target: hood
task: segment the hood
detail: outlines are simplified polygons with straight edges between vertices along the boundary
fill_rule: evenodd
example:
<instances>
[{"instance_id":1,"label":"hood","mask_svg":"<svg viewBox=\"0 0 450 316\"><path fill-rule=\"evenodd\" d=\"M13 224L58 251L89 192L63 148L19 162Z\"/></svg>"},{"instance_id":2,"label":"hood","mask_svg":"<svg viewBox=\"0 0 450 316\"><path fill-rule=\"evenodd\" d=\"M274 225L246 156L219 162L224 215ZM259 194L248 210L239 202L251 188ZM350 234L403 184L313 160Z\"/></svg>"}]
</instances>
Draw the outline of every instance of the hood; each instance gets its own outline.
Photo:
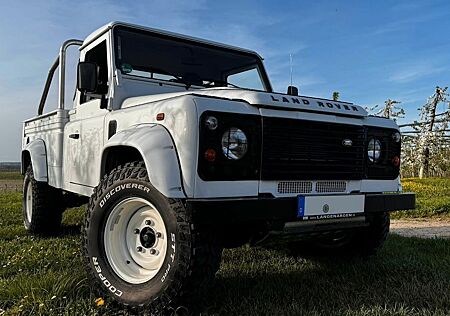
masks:
<instances>
[{"instance_id":1,"label":"hood","mask_svg":"<svg viewBox=\"0 0 450 316\"><path fill-rule=\"evenodd\" d=\"M183 92L154 95L128 98L122 103L122 108L128 107L149 102L154 102L176 97L187 95L206 96L232 100L237 101L242 101L257 107L285 110L293 110L313 112L322 112L337 115L364 117L368 115L367 111L360 106L351 103L303 96L293 96L284 94L264 92L232 88L211 88L207 89L191 90Z\"/></svg>"}]
</instances>

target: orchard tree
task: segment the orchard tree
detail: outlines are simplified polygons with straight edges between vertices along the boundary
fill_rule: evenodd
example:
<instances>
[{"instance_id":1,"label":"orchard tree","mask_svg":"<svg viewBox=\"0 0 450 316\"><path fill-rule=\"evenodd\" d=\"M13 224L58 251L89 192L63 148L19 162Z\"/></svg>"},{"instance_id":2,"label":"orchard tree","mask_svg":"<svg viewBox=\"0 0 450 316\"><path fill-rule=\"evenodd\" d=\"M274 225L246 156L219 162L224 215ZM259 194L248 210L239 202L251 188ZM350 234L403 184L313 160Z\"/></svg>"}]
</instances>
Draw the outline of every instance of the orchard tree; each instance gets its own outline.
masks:
<instances>
[{"instance_id":1,"label":"orchard tree","mask_svg":"<svg viewBox=\"0 0 450 316\"><path fill-rule=\"evenodd\" d=\"M338 91L334 91L332 95L333 102L334 101L338 101L340 97L340 93Z\"/></svg>"},{"instance_id":2,"label":"orchard tree","mask_svg":"<svg viewBox=\"0 0 450 316\"><path fill-rule=\"evenodd\" d=\"M380 110L380 112L381 116L392 119L393 119L395 122L397 118L404 118L405 114L405 113L404 109L399 106L402 103L399 101L389 99L385 101L385 105L384 108Z\"/></svg>"},{"instance_id":3,"label":"orchard tree","mask_svg":"<svg viewBox=\"0 0 450 316\"><path fill-rule=\"evenodd\" d=\"M397 118L403 118L405 114L405 110L398 105L402 103L401 102L395 100L389 99L385 101L385 104L383 108L380 108L379 105L375 105L374 107L365 109L369 112L374 112L374 115L392 119L393 119L395 122Z\"/></svg>"},{"instance_id":4,"label":"orchard tree","mask_svg":"<svg viewBox=\"0 0 450 316\"><path fill-rule=\"evenodd\" d=\"M416 147L417 143L416 139L418 135L411 135L410 133L402 134L402 139L401 148L402 146L401 155L401 173L402 177L415 177L418 175L418 171L420 166L419 162L417 158L417 149Z\"/></svg>"},{"instance_id":5,"label":"orchard tree","mask_svg":"<svg viewBox=\"0 0 450 316\"><path fill-rule=\"evenodd\" d=\"M442 157L442 151L448 146L446 143L446 132L448 128L450 120L450 104L448 100L449 95L447 91L448 87L442 88L438 86L435 90L435 93L429 97L427 101L420 110L420 121L415 123L413 127L417 132L416 145L420 159L420 166L419 177L421 178L429 176L431 164L438 167L442 162L442 158L448 158L446 157ZM437 114L437 108L439 104L444 104L444 112Z\"/></svg>"}]
</instances>

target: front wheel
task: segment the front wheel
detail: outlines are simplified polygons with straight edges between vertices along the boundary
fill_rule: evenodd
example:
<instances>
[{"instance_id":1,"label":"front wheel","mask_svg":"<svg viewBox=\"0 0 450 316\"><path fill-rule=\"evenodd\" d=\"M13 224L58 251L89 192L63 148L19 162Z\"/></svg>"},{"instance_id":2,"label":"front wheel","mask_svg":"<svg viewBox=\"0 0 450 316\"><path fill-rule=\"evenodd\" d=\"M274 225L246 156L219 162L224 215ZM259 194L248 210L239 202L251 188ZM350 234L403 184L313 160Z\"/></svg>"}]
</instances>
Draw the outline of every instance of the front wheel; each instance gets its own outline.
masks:
<instances>
[{"instance_id":1,"label":"front wheel","mask_svg":"<svg viewBox=\"0 0 450 316\"><path fill-rule=\"evenodd\" d=\"M156 314L168 309L175 309L180 306L195 305L192 300L214 277L220 265L221 249L209 238L195 228L189 208L180 200L166 198L149 183L146 169L142 162L128 164L121 168L116 169L103 179L92 195L87 209L84 231L84 245L89 273L93 276L93 284L96 289L107 294L120 303L136 308L145 308Z\"/></svg>"},{"instance_id":2,"label":"front wheel","mask_svg":"<svg viewBox=\"0 0 450 316\"><path fill-rule=\"evenodd\" d=\"M320 237L308 240L293 243L288 246L289 252L296 255L306 254L323 255L340 255L367 258L376 255L379 250L381 250L388 235L390 224L390 216L388 212L379 212L368 215L366 220L368 225L361 228L334 232L330 232Z\"/></svg>"},{"instance_id":3,"label":"front wheel","mask_svg":"<svg viewBox=\"0 0 450 316\"><path fill-rule=\"evenodd\" d=\"M360 230L356 231L353 237L350 241L348 245L346 245L348 253L366 258L376 255L379 250L381 250L386 240L389 233L390 223L390 214L387 212L379 212L368 215L368 226Z\"/></svg>"}]
</instances>

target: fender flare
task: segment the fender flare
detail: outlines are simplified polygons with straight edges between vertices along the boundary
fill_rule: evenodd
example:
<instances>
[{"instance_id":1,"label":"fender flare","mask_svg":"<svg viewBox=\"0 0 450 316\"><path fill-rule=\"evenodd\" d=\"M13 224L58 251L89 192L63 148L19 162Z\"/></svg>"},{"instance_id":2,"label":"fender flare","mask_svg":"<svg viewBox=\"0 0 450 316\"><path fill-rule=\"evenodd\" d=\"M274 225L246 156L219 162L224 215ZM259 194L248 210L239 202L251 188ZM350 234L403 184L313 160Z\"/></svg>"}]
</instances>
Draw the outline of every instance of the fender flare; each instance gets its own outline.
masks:
<instances>
[{"instance_id":1,"label":"fender flare","mask_svg":"<svg viewBox=\"0 0 450 316\"><path fill-rule=\"evenodd\" d=\"M27 153L31 161L32 166L33 170L33 174L36 181L41 182L48 182L48 176L47 153L45 143L42 139L36 139L26 145L22 151L21 158L21 170L22 174L25 174L28 160Z\"/></svg>"},{"instance_id":2,"label":"fender flare","mask_svg":"<svg viewBox=\"0 0 450 316\"><path fill-rule=\"evenodd\" d=\"M105 145L102 154L102 171L105 163L107 150L113 147L124 146L131 147L138 150L144 161L148 174L150 182L160 193L169 198L186 198L182 182L181 169L175 145L169 132L162 125L156 124L140 124L119 132L111 137Z\"/></svg>"}]
</instances>

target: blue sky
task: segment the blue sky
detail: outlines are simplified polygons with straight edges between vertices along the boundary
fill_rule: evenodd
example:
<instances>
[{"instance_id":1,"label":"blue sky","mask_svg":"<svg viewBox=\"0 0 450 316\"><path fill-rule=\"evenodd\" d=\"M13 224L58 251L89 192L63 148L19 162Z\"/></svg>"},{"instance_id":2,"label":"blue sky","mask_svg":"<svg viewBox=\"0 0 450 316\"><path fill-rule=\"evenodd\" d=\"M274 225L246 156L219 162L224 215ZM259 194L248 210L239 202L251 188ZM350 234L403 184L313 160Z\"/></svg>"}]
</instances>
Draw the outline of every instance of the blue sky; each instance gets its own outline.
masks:
<instances>
[{"instance_id":1,"label":"blue sky","mask_svg":"<svg viewBox=\"0 0 450 316\"><path fill-rule=\"evenodd\" d=\"M265 64L275 90L284 92L290 81L289 54L293 54L293 81L299 88L301 94L329 98L333 91L340 91L341 99L365 106L381 104L388 98L401 101L408 115L401 123L417 119L418 109L432 93L436 85L450 85L450 1L284 1L205 1L201 0L181 1L124 1L90 0L8 1L1 1L0 39L0 161L19 161L21 122L35 114L47 73L62 42L69 38L85 38L90 32L112 20L119 20L209 39L256 50L265 58Z\"/></svg>"}]
</instances>

